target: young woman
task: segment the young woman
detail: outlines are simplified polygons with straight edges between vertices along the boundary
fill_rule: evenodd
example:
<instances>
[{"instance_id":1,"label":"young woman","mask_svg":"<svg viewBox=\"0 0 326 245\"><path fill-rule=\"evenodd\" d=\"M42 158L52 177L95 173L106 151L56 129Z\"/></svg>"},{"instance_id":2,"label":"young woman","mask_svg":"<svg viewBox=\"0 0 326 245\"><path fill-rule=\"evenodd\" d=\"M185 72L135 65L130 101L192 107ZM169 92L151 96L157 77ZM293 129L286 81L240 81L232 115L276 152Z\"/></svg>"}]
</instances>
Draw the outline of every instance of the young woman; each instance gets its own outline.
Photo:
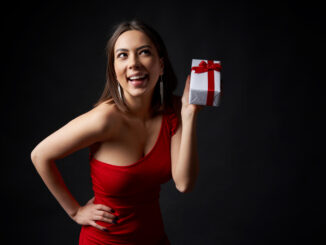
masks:
<instances>
[{"instance_id":1,"label":"young woman","mask_svg":"<svg viewBox=\"0 0 326 245\"><path fill-rule=\"evenodd\" d=\"M101 97L91 110L77 117L39 143L31 153L32 162L47 187L70 217L82 226L79 239L79 245L102 244L170 244L165 232L159 204L160 185L172 179L180 192L188 192L193 189L199 170L196 141L196 124L197 114L203 107L188 103L190 77L188 76L182 97L173 95L177 80L168 57L164 43L157 32L141 21L134 20L119 23L107 44L108 65L106 86ZM55 159L60 159L88 146L91 151L89 157L94 196L86 205L81 206L68 190L55 164Z\"/></svg>"}]
</instances>

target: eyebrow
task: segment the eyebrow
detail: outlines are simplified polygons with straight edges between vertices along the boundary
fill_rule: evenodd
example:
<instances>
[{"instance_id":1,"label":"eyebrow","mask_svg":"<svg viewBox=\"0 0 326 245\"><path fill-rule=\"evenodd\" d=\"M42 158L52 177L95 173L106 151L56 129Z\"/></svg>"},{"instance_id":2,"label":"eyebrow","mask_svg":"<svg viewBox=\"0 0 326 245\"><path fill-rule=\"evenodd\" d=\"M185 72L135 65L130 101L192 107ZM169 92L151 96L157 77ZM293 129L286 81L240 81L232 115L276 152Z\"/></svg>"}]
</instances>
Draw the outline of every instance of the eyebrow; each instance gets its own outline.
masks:
<instances>
[{"instance_id":1,"label":"eyebrow","mask_svg":"<svg viewBox=\"0 0 326 245\"><path fill-rule=\"evenodd\" d=\"M143 48L147 47L151 48L151 46L149 45L144 45L140 47L139 47L136 49L137 51ZM120 48L121 49L117 49L116 52L117 53L119 51L128 51L128 49Z\"/></svg>"}]
</instances>

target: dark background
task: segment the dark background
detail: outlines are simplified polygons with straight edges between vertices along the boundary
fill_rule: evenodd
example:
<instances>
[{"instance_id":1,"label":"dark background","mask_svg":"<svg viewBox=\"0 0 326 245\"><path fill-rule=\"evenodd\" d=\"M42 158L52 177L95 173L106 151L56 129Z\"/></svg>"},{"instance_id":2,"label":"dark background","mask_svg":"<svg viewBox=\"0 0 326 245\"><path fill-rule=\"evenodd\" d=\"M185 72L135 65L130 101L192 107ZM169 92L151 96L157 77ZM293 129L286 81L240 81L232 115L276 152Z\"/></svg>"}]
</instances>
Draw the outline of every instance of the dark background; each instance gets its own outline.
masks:
<instances>
[{"instance_id":1,"label":"dark background","mask_svg":"<svg viewBox=\"0 0 326 245\"><path fill-rule=\"evenodd\" d=\"M133 1L101 2L96 1L61 3L54 1L39 3L14 3L2 9L3 36L2 109L2 148L1 181L2 217L1 240L7 237L12 241L5 244L77 244L80 227L70 219L48 190L37 173L30 159L30 153L39 142L77 116L89 110L99 97L104 87L106 60L104 48L114 25L121 21L138 17L154 27L161 35L167 46L171 60L179 80L175 94L182 95L186 78L190 72L191 58L213 59L222 61L223 97L219 107L206 107L199 113L197 126L200 173L195 190L187 194L178 193L172 181L162 186L160 199L166 231L172 244L216 244L225 245L248 244L294 244L302 241L308 244L321 244L321 226L326 222L321 217L322 207L321 198L325 193L322 187L321 136L322 90L320 86L325 71L322 50L325 41L323 8L312 0L301 3L288 1L261 3L244 1L240 2L224 1L173 2L160 1L149 3ZM83 204L92 197L88 160L88 150L84 149L56 162L67 184L79 202Z\"/></svg>"}]
</instances>

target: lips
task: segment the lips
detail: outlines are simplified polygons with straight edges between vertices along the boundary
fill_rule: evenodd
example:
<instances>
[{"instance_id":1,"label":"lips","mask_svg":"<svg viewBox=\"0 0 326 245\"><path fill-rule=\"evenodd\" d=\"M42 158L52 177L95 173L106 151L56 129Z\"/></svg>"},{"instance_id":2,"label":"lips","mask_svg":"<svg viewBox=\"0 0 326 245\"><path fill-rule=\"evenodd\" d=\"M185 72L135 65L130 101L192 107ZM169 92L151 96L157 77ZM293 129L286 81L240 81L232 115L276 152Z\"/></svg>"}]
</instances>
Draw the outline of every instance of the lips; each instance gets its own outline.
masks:
<instances>
[{"instance_id":1,"label":"lips","mask_svg":"<svg viewBox=\"0 0 326 245\"><path fill-rule=\"evenodd\" d=\"M144 87L147 83L148 79L148 75L146 74L147 75L137 76L130 76L132 77L128 78L128 82L135 87Z\"/></svg>"},{"instance_id":2,"label":"lips","mask_svg":"<svg viewBox=\"0 0 326 245\"><path fill-rule=\"evenodd\" d=\"M127 76L128 81L140 81L145 80L148 76L148 74L144 74L136 73L138 74L134 74L128 77Z\"/></svg>"}]
</instances>

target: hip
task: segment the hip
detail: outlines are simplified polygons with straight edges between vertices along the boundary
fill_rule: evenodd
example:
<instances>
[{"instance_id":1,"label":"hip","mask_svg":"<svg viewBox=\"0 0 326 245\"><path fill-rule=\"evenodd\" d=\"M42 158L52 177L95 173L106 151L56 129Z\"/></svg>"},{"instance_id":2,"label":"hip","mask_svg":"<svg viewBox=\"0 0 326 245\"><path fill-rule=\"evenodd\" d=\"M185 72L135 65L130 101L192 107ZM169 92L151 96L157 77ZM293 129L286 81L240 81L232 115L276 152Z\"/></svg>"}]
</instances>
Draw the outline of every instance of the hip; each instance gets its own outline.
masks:
<instances>
[{"instance_id":1,"label":"hip","mask_svg":"<svg viewBox=\"0 0 326 245\"><path fill-rule=\"evenodd\" d=\"M82 226L79 237L79 245L123 245L121 244L128 245L171 245L171 244L164 230L162 231L158 231L150 230L142 232L139 231L135 233L130 233L126 232L121 234L113 233L109 230L108 232L102 231L98 229L91 226Z\"/></svg>"}]
</instances>

